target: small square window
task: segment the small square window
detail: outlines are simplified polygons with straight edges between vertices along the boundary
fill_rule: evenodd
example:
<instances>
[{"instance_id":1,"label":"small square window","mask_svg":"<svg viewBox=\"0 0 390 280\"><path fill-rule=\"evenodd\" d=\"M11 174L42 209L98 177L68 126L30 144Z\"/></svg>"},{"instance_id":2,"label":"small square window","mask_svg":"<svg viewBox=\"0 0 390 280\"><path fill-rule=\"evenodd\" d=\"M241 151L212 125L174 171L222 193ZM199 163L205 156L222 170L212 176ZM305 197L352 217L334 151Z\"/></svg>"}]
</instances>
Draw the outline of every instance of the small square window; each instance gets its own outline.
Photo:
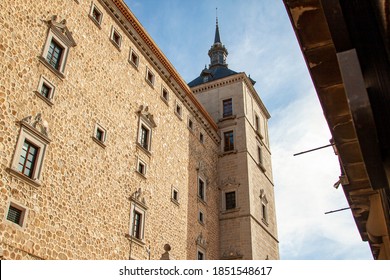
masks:
<instances>
[{"instance_id":1,"label":"small square window","mask_svg":"<svg viewBox=\"0 0 390 280\"><path fill-rule=\"evenodd\" d=\"M204 137L203 133L200 132L199 135L199 140L203 145L204 141Z\"/></svg>"},{"instance_id":2,"label":"small square window","mask_svg":"<svg viewBox=\"0 0 390 280\"><path fill-rule=\"evenodd\" d=\"M144 176L146 175L147 168L146 163L139 159L138 159L137 163L137 167L136 171L140 174Z\"/></svg>"},{"instance_id":3,"label":"small square window","mask_svg":"<svg viewBox=\"0 0 390 280\"><path fill-rule=\"evenodd\" d=\"M112 43L119 49L121 46L122 37L118 31L113 27L112 28L111 36L110 38Z\"/></svg>"},{"instance_id":4,"label":"small square window","mask_svg":"<svg viewBox=\"0 0 390 280\"><path fill-rule=\"evenodd\" d=\"M147 68L146 79L149 84L153 86L155 82L155 77L153 73L148 69L150 68Z\"/></svg>"},{"instance_id":5,"label":"small square window","mask_svg":"<svg viewBox=\"0 0 390 280\"><path fill-rule=\"evenodd\" d=\"M178 191L177 190L173 190L173 199L177 201L178 199Z\"/></svg>"},{"instance_id":6,"label":"small square window","mask_svg":"<svg viewBox=\"0 0 390 280\"><path fill-rule=\"evenodd\" d=\"M26 213L26 208L23 207L12 202L11 202L9 206L6 218L9 221L20 226L21 227L23 227L25 219Z\"/></svg>"},{"instance_id":7,"label":"small square window","mask_svg":"<svg viewBox=\"0 0 390 280\"><path fill-rule=\"evenodd\" d=\"M191 130L193 130L194 125L192 120L190 119L188 119L188 128Z\"/></svg>"},{"instance_id":8,"label":"small square window","mask_svg":"<svg viewBox=\"0 0 390 280\"><path fill-rule=\"evenodd\" d=\"M39 81L38 88L36 92L37 96L44 100L47 103L51 106L52 105L53 105L52 101L53 99L55 88L56 87L45 78L46 77L41 76Z\"/></svg>"},{"instance_id":9,"label":"small square window","mask_svg":"<svg viewBox=\"0 0 390 280\"><path fill-rule=\"evenodd\" d=\"M96 24L100 27L102 20L103 15L101 11L93 4L92 4L91 8L90 17L94 22Z\"/></svg>"},{"instance_id":10,"label":"small square window","mask_svg":"<svg viewBox=\"0 0 390 280\"><path fill-rule=\"evenodd\" d=\"M173 202L178 203L179 199L179 192L176 188L172 187L172 191L171 196L172 194L171 198Z\"/></svg>"},{"instance_id":11,"label":"small square window","mask_svg":"<svg viewBox=\"0 0 390 280\"><path fill-rule=\"evenodd\" d=\"M129 62L136 68L138 68L139 62L139 57L137 53L131 48L129 58Z\"/></svg>"},{"instance_id":12,"label":"small square window","mask_svg":"<svg viewBox=\"0 0 390 280\"><path fill-rule=\"evenodd\" d=\"M97 124L95 126L93 138L98 144L103 144L104 148L105 147L106 137L106 133L107 135L106 129L104 129L101 125Z\"/></svg>"},{"instance_id":13,"label":"small square window","mask_svg":"<svg viewBox=\"0 0 390 280\"><path fill-rule=\"evenodd\" d=\"M168 100L169 102L169 94L168 90L163 87L162 89L162 93L161 96L163 100L167 102Z\"/></svg>"},{"instance_id":14,"label":"small square window","mask_svg":"<svg viewBox=\"0 0 390 280\"><path fill-rule=\"evenodd\" d=\"M175 113L181 120L182 116L182 108L180 104L178 103L176 103L175 109Z\"/></svg>"}]
</instances>

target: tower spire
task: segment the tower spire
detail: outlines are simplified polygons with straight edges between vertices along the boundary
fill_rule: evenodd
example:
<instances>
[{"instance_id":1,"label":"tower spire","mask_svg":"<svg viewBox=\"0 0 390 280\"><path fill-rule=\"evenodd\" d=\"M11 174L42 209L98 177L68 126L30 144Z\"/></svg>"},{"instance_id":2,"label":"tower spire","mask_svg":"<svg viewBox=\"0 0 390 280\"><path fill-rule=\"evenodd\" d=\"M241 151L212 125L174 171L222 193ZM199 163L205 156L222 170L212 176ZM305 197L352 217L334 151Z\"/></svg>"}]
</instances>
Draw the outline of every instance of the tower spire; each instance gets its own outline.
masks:
<instances>
[{"instance_id":1,"label":"tower spire","mask_svg":"<svg viewBox=\"0 0 390 280\"><path fill-rule=\"evenodd\" d=\"M216 8L216 26L214 42L209 51L208 54L210 58L210 64L209 68L211 68L215 66L220 66L227 67L226 60L228 53L227 49L225 47L222 43L220 37L219 27L218 16L218 8Z\"/></svg>"},{"instance_id":2,"label":"tower spire","mask_svg":"<svg viewBox=\"0 0 390 280\"><path fill-rule=\"evenodd\" d=\"M217 9L219 8L216 8L216 30L215 35L214 44L219 43L221 43L219 31L218 20L218 11Z\"/></svg>"}]
</instances>

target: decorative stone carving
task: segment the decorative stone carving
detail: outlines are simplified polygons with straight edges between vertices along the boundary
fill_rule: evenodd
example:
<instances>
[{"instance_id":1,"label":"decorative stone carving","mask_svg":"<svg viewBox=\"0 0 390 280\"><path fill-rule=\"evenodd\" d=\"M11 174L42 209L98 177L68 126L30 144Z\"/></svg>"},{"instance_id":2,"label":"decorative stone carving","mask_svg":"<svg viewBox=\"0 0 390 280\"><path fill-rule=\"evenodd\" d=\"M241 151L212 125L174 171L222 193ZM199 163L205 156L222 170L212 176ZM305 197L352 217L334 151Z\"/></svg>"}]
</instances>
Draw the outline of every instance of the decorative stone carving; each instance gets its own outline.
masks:
<instances>
[{"instance_id":1,"label":"decorative stone carving","mask_svg":"<svg viewBox=\"0 0 390 280\"><path fill-rule=\"evenodd\" d=\"M221 180L220 182L220 186L223 188L238 187L240 186L240 182L239 184L234 177L230 177L230 176L226 178Z\"/></svg>"},{"instance_id":2,"label":"decorative stone carving","mask_svg":"<svg viewBox=\"0 0 390 280\"><path fill-rule=\"evenodd\" d=\"M143 117L144 120L148 121L148 122L153 128L157 126L154 120L154 119L153 115L149 112L149 110L148 106L144 107L144 105L140 105L139 110L138 109L137 114L142 117Z\"/></svg>"},{"instance_id":3,"label":"decorative stone carving","mask_svg":"<svg viewBox=\"0 0 390 280\"><path fill-rule=\"evenodd\" d=\"M142 203L140 204L146 205L146 202L144 196L143 198L143 193L140 187L138 190L134 192L131 196L131 200L137 203Z\"/></svg>"},{"instance_id":4,"label":"decorative stone carving","mask_svg":"<svg viewBox=\"0 0 390 280\"><path fill-rule=\"evenodd\" d=\"M53 31L57 31L56 35L60 36L69 47L73 47L76 46L76 42L75 42L71 32L69 30L66 25L66 19L64 19L60 22L57 21L57 15L53 15L50 20L46 21L48 25Z\"/></svg>"},{"instance_id":5,"label":"decorative stone carving","mask_svg":"<svg viewBox=\"0 0 390 280\"><path fill-rule=\"evenodd\" d=\"M240 259L244 256L239 252L241 251L237 250L230 245L228 249L222 254L222 259Z\"/></svg>"},{"instance_id":6,"label":"decorative stone carving","mask_svg":"<svg viewBox=\"0 0 390 280\"><path fill-rule=\"evenodd\" d=\"M205 237L204 239L202 232L201 232L197 238L196 240L196 244L201 247L205 249L207 248L207 241Z\"/></svg>"},{"instance_id":7,"label":"decorative stone carving","mask_svg":"<svg viewBox=\"0 0 390 280\"><path fill-rule=\"evenodd\" d=\"M49 129L48 126L48 122L43 119L41 113L38 113L34 118L31 116L26 117L22 119L20 123L22 124L26 124L31 127L32 127L38 132L43 135L47 137L49 136L48 133Z\"/></svg>"}]
</instances>

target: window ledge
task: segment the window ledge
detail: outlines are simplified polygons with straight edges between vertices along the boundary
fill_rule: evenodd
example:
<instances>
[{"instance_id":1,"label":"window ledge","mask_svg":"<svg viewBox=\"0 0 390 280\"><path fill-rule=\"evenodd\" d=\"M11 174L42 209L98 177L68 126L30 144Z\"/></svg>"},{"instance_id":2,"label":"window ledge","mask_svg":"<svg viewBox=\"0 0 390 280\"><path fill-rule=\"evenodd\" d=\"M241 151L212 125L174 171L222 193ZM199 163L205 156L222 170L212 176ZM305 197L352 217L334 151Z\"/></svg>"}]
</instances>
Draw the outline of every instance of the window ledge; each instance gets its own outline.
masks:
<instances>
[{"instance_id":1,"label":"window ledge","mask_svg":"<svg viewBox=\"0 0 390 280\"><path fill-rule=\"evenodd\" d=\"M110 37L110 41L119 52L121 52L121 49L119 45L111 38Z\"/></svg>"},{"instance_id":2,"label":"window ledge","mask_svg":"<svg viewBox=\"0 0 390 280\"><path fill-rule=\"evenodd\" d=\"M54 104L54 102L53 104L52 99L49 99L45 97L40 93L38 91L34 91L34 92L37 96L38 97L48 104L51 108Z\"/></svg>"},{"instance_id":3,"label":"window ledge","mask_svg":"<svg viewBox=\"0 0 390 280\"><path fill-rule=\"evenodd\" d=\"M143 246L145 246L145 242L142 240L130 235L131 234L126 233L125 236L129 241L133 242L138 245Z\"/></svg>"},{"instance_id":4,"label":"window ledge","mask_svg":"<svg viewBox=\"0 0 390 280\"><path fill-rule=\"evenodd\" d=\"M169 101L162 96L160 95L161 100L168 106L169 106Z\"/></svg>"},{"instance_id":5,"label":"window ledge","mask_svg":"<svg viewBox=\"0 0 390 280\"><path fill-rule=\"evenodd\" d=\"M137 174L144 179L147 179L146 175L142 173L137 170L135 170L136 174Z\"/></svg>"},{"instance_id":6,"label":"window ledge","mask_svg":"<svg viewBox=\"0 0 390 280\"><path fill-rule=\"evenodd\" d=\"M103 148L106 148L106 144L101 141L95 137L93 136L91 136L91 137L95 143L96 143Z\"/></svg>"},{"instance_id":7,"label":"window ledge","mask_svg":"<svg viewBox=\"0 0 390 280\"><path fill-rule=\"evenodd\" d=\"M224 151L220 154L220 158L221 157L231 154L235 154L239 151L236 149L228 151Z\"/></svg>"},{"instance_id":8,"label":"window ledge","mask_svg":"<svg viewBox=\"0 0 390 280\"><path fill-rule=\"evenodd\" d=\"M232 115L224 117L223 117L218 120L218 122L223 122L223 121L236 119L236 115Z\"/></svg>"},{"instance_id":9,"label":"window ledge","mask_svg":"<svg viewBox=\"0 0 390 280\"><path fill-rule=\"evenodd\" d=\"M42 182L40 180L36 179L32 179L21 173L11 168L8 168L6 169L9 174L15 177L24 181L30 185L35 187L39 187L42 186Z\"/></svg>"},{"instance_id":10,"label":"window ledge","mask_svg":"<svg viewBox=\"0 0 390 280\"><path fill-rule=\"evenodd\" d=\"M139 142L136 142L136 146L141 150L147 155L150 157L152 156L152 153L141 145Z\"/></svg>"},{"instance_id":11,"label":"window ledge","mask_svg":"<svg viewBox=\"0 0 390 280\"><path fill-rule=\"evenodd\" d=\"M258 163L258 166L262 171L264 174L266 171L266 169L262 163Z\"/></svg>"},{"instance_id":12,"label":"window ledge","mask_svg":"<svg viewBox=\"0 0 390 280\"><path fill-rule=\"evenodd\" d=\"M222 209L221 214L228 214L235 213L240 211L240 208L235 208L233 209L223 210Z\"/></svg>"},{"instance_id":13,"label":"window ledge","mask_svg":"<svg viewBox=\"0 0 390 280\"><path fill-rule=\"evenodd\" d=\"M62 80L66 77L65 76L63 73L56 69L48 63L44 57L40 56L38 56L39 61L43 64L57 76Z\"/></svg>"},{"instance_id":14,"label":"window ledge","mask_svg":"<svg viewBox=\"0 0 390 280\"><path fill-rule=\"evenodd\" d=\"M154 90L154 83L149 80L146 78L145 79L145 80L149 86L151 86Z\"/></svg>"},{"instance_id":15,"label":"window ledge","mask_svg":"<svg viewBox=\"0 0 390 280\"><path fill-rule=\"evenodd\" d=\"M89 15L89 17L96 26L100 29L102 29L101 24L102 23L97 22L96 19L89 14L88 17Z\"/></svg>"},{"instance_id":16,"label":"window ledge","mask_svg":"<svg viewBox=\"0 0 390 280\"><path fill-rule=\"evenodd\" d=\"M182 121L183 119L181 115L175 111L175 115Z\"/></svg>"},{"instance_id":17,"label":"window ledge","mask_svg":"<svg viewBox=\"0 0 390 280\"><path fill-rule=\"evenodd\" d=\"M267 226L269 226L268 222L263 218L262 217L262 222Z\"/></svg>"},{"instance_id":18,"label":"window ledge","mask_svg":"<svg viewBox=\"0 0 390 280\"><path fill-rule=\"evenodd\" d=\"M171 198L171 202L178 206L180 206L180 205L179 201L175 200L176 199Z\"/></svg>"},{"instance_id":19,"label":"window ledge","mask_svg":"<svg viewBox=\"0 0 390 280\"><path fill-rule=\"evenodd\" d=\"M259 130L256 130L255 132L257 137L261 139L262 141L264 138L263 134L262 136Z\"/></svg>"},{"instance_id":20,"label":"window ledge","mask_svg":"<svg viewBox=\"0 0 390 280\"><path fill-rule=\"evenodd\" d=\"M198 195L197 198L198 198L198 202L199 202L205 205L206 207L207 205L207 204L205 200L203 199Z\"/></svg>"},{"instance_id":21,"label":"window ledge","mask_svg":"<svg viewBox=\"0 0 390 280\"><path fill-rule=\"evenodd\" d=\"M135 63L130 59L128 59L128 61L135 69L135 70L139 71L138 66L139 65Z\"/></svg>"}]
</instances>

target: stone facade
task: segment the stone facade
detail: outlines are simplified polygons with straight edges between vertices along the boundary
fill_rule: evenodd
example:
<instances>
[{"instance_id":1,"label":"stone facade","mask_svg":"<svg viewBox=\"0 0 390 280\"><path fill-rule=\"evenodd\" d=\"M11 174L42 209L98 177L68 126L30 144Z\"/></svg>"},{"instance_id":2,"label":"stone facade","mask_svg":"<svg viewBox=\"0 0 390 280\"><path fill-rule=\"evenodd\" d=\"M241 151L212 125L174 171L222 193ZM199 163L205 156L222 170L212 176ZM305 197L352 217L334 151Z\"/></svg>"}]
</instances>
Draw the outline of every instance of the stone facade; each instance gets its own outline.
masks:
<instances>
[{"instance_id":1,"label":"stone facade","mask_svg":"<svg viewBox=\"0 0 390 280\"><path fill-rule=\"evenodd\" d=\"M5 0L0 3L0 197L0 247L3 259L158 259L162 258L177 259L197 259L200 251L206 259L220 259L227 244L221 236L225 229L221 221L221 174L220 131L213 118L194 96L191 91L125 4L119 0L73 1L17 1ZM250 204L247 186L249 182L241 186L243 193L239 204ZM199 177L205 185L205 198L199 198ZM269 184L272 178L268 149L265 165L270 175ZM273 194L265 187L272 206L269 211L273 211ZM246 234L251 232L251 219L246 220ZM256 244L264 241L254 233ZM264 259L264 254L246 256ZM276 226L269 230L276 236ZM244 243L248 248L257 245ZM242 127L244 136L247 124ZM201 211L203 221L199 221Z\"/></svg>"}]
</instances>

